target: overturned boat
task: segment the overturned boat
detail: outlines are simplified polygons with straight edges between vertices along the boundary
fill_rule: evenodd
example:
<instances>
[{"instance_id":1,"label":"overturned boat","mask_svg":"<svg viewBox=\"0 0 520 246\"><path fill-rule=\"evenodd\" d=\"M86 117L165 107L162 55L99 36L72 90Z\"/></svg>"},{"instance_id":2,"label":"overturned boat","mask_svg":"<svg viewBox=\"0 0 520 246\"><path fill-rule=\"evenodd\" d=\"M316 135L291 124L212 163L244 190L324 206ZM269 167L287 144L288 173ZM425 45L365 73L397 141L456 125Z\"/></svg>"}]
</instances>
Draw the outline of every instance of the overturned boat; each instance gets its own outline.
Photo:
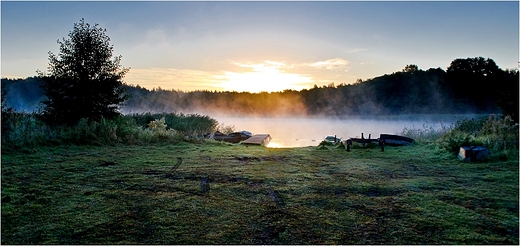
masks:
<instances>
[{"instance_id":1,"label":"overturned boat","mask_svg":"<svg viewBox=\"0 0 520 246\"><path fill-rule=\"evenodd\" d=\"M401 146L410 145L414 140L414 139L402 136L389 134L380 134L380 137L376 139L372 139L370 133L368 138L364 138L363 132L361 138L349 138L349 139L345 141L345 147L347 151L350 151L352 146L354 142L361 144L364 148L367 144L378 143L381 148L381 151L384 151L384 147L385 145L394 146Z\"/></svg>"},{"instance_id":2,"label":"overturned boat","mask_svg":"<svg viewBox=\"0 0 520 246\"><path fill-rule=\"evenodd\" d=\"M225 134L221 132L217 131L216 131L213 137L215 140L219 141L223 141L231 143L238 143L251 137L252 137L252 133L248 131L244 131L236 132L229 134Z\"/></svg>"},{"instance_id":3,"label":"overturned boat","mask_svg":"<svg viewBox=\"0 0 520 246\"><path fill-rule=\"evenodd\" d=\"M380 136L379 141L383 141L385 145L394 146L399 146L410 145L414 140L414 139L402 136L389 134L380 134Z\"/></svg>"},{"instance_id":4,"label":"overturned boat","mask_svg":"<svg viewBox=\"0 0 520 246\"><path fill-rule=\"evenodd\" d=\"M328 135L328 137L327 135L323 141L325 141L333 144L340 143L342 140L342 138L338 138L336 135L332 136L333 135Z\"/></svg>"}]
</instances>

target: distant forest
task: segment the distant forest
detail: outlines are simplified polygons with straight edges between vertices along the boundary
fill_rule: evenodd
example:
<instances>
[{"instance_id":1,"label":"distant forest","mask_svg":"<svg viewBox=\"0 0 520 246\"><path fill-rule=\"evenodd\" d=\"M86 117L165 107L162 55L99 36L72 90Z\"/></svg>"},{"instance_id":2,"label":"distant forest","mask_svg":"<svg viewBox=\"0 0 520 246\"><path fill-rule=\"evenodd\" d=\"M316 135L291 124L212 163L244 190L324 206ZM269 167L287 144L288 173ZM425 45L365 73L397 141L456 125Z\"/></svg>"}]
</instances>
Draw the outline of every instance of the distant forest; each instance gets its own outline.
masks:
<instances>
[{"instance_id":1,"label":"distant forest","mask_svg":"<svg viewBox=\"0 0 520 246\"><path fill-rule=\"evenodd\" d=\"M330 116L363 115L465 113L490 113L513 112L513 117L518 118L519 81L518 70L502 70L490 59L478 58L457 59L453 61L446 71L440 68L421 70L415 65L408 65L401 71L363 81L359 79L355 84L344 84L323 86L299 91L291 90L268 93L197 91L187 92L157 88L151 90L135 85L125 85L127 93L132 96L121 109L121 113L164 112L222 114L233 116ZM41 100L45 98L38 76L24 79L2 79L1 84L5 95L4 102L15 110L30 112L37 111Z\"/></svg>"}]
</instances>

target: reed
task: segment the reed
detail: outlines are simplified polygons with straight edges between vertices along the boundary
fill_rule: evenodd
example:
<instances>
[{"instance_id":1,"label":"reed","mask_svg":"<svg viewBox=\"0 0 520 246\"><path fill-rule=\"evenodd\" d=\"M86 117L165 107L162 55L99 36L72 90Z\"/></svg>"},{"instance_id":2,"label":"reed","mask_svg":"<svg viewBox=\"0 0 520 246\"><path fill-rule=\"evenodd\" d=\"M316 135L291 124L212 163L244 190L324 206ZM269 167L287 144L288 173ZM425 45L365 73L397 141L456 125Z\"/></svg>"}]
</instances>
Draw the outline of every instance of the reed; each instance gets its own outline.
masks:
<instances>
[{"instance_id":1,"label":"reed","mask_svg":"<svg viewBox=\"0 0 520 246\"><path fill-rule=\"evenodd\" d=\"M195 137L199 138L205 134L214 132L217 128L218 122L208 116L193 114L188 115L172 113L168 114L145 114L123 115L113 119L102 119L98 121L83 119L73 126L49 126L42 121L37 113L29 113L4 110L2 114L2 151L13 149L28 148L61 144L90 145L139 144L163 142L176 143Z\"/></svg>"}]
</instances>

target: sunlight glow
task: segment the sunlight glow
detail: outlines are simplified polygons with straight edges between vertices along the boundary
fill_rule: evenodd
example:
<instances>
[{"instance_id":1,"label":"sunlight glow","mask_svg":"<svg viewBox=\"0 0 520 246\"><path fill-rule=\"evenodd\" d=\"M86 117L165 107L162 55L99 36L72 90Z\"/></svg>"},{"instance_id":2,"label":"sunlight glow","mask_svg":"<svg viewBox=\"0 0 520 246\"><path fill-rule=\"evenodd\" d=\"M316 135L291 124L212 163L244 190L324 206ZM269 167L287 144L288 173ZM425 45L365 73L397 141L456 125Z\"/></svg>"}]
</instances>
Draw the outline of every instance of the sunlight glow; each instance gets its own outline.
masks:
<instances>
[{"instance_id":1,"label":"sunlight glow","mask_svg":"<svg viewBox=\"0 0 520 246\"><path fill-rule=\"evenodd\" d=\"M279 144L275 142L271 141L266 147L271 148L284 148L286 147L281 144Z\"/></svg>"},{"instance_id":2,"label":"sunlight glow","mask_svg":"<svg viewBox=\"0 0 520 246\"><path fill-rule=\"evenodd\" d=\"M313 83L313 79L310 77L305 75L293 73L286 73L283 69L289 69L292 67L286 65L282 62L264 61L263 63L255 64L251 64L235 63L240 67L252 69L249 71L240 73L227 71L221 76L216 77L221 81L221 87L227 90L232 91L258 93L261 92L273 92L282 91L287 89L298 90L306 89Z\"/></svg>"},{"instance_id":3,"label":"sunlight glow","mask_svg":"<svg viewBox=\"0 0 520 246\"><path fill-rule=\"evenodd\" d=\"M219 81L215 79L213 73L198 70L182 69L174 69L154 68L146 69L132 68L126 76L125 79L126 84L143 86L149 89L158 88L169 90L193 91L196 90L220 90L223 89L217 85L219 85Z\"/></svg>"}]
</instances>

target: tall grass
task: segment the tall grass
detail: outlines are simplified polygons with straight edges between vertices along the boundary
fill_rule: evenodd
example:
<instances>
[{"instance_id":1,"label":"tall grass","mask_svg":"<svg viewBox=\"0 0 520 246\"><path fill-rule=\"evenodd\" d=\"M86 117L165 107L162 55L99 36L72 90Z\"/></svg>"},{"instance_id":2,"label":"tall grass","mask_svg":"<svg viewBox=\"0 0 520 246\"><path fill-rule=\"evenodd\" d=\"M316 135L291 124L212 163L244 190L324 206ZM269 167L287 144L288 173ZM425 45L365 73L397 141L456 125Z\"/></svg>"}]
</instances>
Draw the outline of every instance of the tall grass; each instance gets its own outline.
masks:
<instances>
[{"instance_id":1,"label":"tall grass","mask_svg":"<svg viewBox=\"0 0 520 246\"><path fill-rule=\"evenodd\" d=\"M214 132L219 122L207 116L176 114L138 114L120 116L114 119L103 119L96 121L81 119L75 126L50 126L41 121L38 114L3 110L2 115L2 150L16 149L49 145L70 144L110 145L115 144L138 144L162 142L174 143L187 140L189 137L198 136L202 134Z\"/></svg>"},{"instance_id":2,"label":"tall grass","mask_svg":"<svg viewBox=\"0 0 520 246\"><path fill-rule=\"evenodd\" d=\"M506 159L512 157L518 158L519 140L519 125L514 123L513 119L509 116L498 117L494 115L490 115L489 118L471 119L466 119L458 121L454 124L453 128L441 137L437 142L439 147L454 154L457 154L461 146L483 146L488 148L494 156L497 156L501 159Z\"/></svg>"},{"instance_id":3,"label":"tall grass","mask_svg":"<svg viewBox=\"0 0 520 246\"><path fill-rule=\"evenodd\" d=\"M440 149L451 153L457 155L461 146L483 146L489 149L492 157L497 157L504 160L510 158L518 158L519 142L519 125L514 123L513 119L509 116L500 116L490 115L489 117L457 120L454 124L447 126L443 126L439 129L424 125L422 129L406 128L400 134L409 137L414 138L417 142L434 144Z\"/></svg>"},{"instance_id":4,"label":"tall grass","mask_svg":"<svg viewBox=\"0 0 520 246\"><path fill-rule=\"evenodd\" d=\"M171 112L173 113L147 113L137 114L135 113L128 116L134 119L137 125L145 128L149 127L149 122L159 119L163 119L168 129L175 129L175 130L183 133L187 136L200 136L215 131L218 125L217 121L209 116L196 114L186 114Z\"/></svg>"},{"instance_id":5,"label":"tall grass","mask_svg":"<svg viewBox=\"0 0 520 246\"><path fill-rule=\"evenodd\" d=\"M417 142L422 143L432 143L436 141L451 130L452 128L453 127L442 125L441 126L441 127L437 129L430 125L430 126L423 124L422 128L413 128L405 127L401 133L399 134L413 139Z\"/></svg>"},{"instance_id":6,"label":"tall grass","mask_svg":"<svg viewBox=\"0 0 520 246\"><path fill-rule=\"evenodd\" d=\"M123 115L113 119L102 119L98 121L82 119L74 126L47 126L40 118L38 114L32 113L18 112L10 109L2 111L2 126L1 145L3 150L50 145L69 144L86 145L140 144L164 142L173 143L201 138L205 134L219 130L227 133L233 130L233 126L219 125L216 120L205 115L168 113L154 114L150 113ZM460 120L450 126L443 126L439 129L424 125L422 129L405 128L401 135L413 138L419 143L434 144L441 150L456 154L461 146L483 146L488 148L492 155L502 160L506 160L510 158L518 158L519 138L519 126L508 116L499 117L492 115L487 118Z\"/></svg>"}]
</instances>

